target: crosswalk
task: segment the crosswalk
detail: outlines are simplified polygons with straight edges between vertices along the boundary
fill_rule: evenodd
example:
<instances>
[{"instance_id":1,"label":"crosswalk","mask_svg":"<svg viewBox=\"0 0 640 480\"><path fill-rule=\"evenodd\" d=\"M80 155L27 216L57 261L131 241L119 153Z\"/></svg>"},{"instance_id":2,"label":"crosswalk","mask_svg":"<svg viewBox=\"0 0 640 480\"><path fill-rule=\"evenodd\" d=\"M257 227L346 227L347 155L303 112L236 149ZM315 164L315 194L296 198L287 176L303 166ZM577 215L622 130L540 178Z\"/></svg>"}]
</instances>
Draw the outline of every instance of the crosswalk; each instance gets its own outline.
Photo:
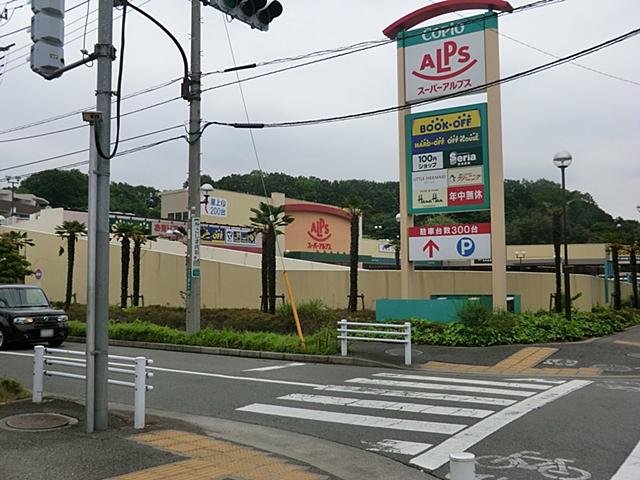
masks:
<instances>
[{"instance_id":1,"label":"crosswalk","mask_svg":"<svg viewBox=\"0 0 640 480\"><path fill-rule=\"evenodd\" d=\"M410 456L409 463L430 471L438 469L448 461L449 453L465 451L483 439L529 412L593 383L585 380L506 379L499 381L470 378L394 373L375 373L370 376L347 379L341 385L318 385L300 386L296 391L275 397L266 403L253 403L235 409L240 412L321 424L337 424L355 430L355 435L361 435L360 444L369 450L398 455Z\"/></svg>"}]
</instances>

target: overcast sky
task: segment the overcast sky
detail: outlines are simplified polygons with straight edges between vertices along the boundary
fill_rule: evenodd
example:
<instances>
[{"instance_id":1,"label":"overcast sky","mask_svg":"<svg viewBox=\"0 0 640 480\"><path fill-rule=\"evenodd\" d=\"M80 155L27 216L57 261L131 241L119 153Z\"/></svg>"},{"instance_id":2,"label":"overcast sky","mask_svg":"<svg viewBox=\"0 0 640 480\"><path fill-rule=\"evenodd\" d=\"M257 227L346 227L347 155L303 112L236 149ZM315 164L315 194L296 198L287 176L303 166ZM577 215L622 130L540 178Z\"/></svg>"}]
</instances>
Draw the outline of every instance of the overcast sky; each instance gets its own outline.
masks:
<instances>
[{"instance_id":1,"label":"overcast sky","mask_svg":"<svg viewBox=\"0 0 640 480\"><path fill-rule=\"evenodd\" d=\"M616 79L570 64L501 86L505 178L559 180L559 171L551 163L554 152L569 149L575 160L567 172L567 188L590 192L599 205L614 216L637 219L636 205L640 204L640 112L640 36L579 60L578 64L621 78ZM397 105L396 46L391 44L244 83L244 91L251 121L268 123L330 117ZM361 178L381 181L398 179L398 114L391 114L325 125L254 131L261 167L266 171L333 179ZM227 24L238 65L289 57L383 38L382 30L398 18L429 3L425 0L280 0L285 10L265 34L236 21ZM639 0L568 0L500 18L501 70L503 77L552 60L538 49L561 57L638 28L640 16ZM96 68L79 68L54 81L46 81L30 70L26 55L30 41L27 31L0 38L0 46L15 42L0 84L0 131L91 105L94 101ZM179 54L169 39L139 14L128 14L123 93L128 94L181 76L182 67ZM187 143L181 140L112 160L112 180L167 189L179 188L187 175ZM258 168L248 131L212 126L205 133L202 144L202 171L216 178L235 173L247 173ZM87 128L36 139L0 144L0 169L88 147ZM225 29L225 17L212 7L203 7L203 71L210 72L233 66ZM183 123L189 117L186 101L180 100L122 119L122 139ZM169 28L189 51L190 0L135 1ZM203 94L203 120L245 122L245 115L237 84ZM80 59L86 7L82 6L67 14L66 63ZM123 113L181 94L177 83L123 102ZM80 114L62 120L1 135L0 141L81 125ZM25 174L88 159L85 153L41 164L0 172L0 176ZM16 10L9 22L0 20L0 37L29 24L31 14L28 5ZM121 151L183 133L176 130L120 144ZM235 74L211 74L203 80L204 88L235 80ZM96 43L95 12L89 18L86 46ZM296 64L288 63L241 72L241 78ZM482 95L458 100L456 104L483 102ZM119 44L120 21L114 23L114 43ZM515 8L532 0L513 0ZM30 2L15 0L7 8ZM90 1L90 11L97 9L97 0ZM67 0L67 8L82 2ZM451 103L429 105L433 110Z\"/></svg>"}]
</instances>

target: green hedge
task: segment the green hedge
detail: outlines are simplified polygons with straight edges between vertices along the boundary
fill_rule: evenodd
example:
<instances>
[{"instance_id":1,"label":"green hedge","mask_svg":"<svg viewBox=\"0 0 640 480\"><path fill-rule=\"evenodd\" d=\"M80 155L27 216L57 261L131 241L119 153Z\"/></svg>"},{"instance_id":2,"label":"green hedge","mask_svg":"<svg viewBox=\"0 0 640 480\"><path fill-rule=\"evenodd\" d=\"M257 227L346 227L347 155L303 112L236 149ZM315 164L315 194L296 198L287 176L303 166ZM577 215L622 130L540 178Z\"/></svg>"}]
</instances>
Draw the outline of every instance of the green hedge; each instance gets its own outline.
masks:
<instances>
[{"instance_id":1,"label":"green hedge","mask_svg":"<svg viewBox=\"0 0 640 480\"><path fill-rule=\"evenodd\" d=\"M15 380L11 378L4 377L0 377L0 402L3 402L21 399L29 397L30 392L23 387L20 383Z\"/></svg>"},{"instance_id":2,"label":"green hedge","mask_svg":"<svg viewBox=\"0 0 640 480\"><path fill-rule=\"evenodd\" d=\"M109 322L109 335L111 339L172 344L201 346L290 353L302 353L324 355L332 355L338 352L338 345L335 328L327 327L305 337L306 346L303 350L297 337L293 335L285 335L276 333L240 331L227 329L221 330L214 330L206 328L195 334L188 334L183 331L145 321L138 320L129 323ZM70 336L86 336L86 323L78 321L70 321Z\"/></svg>"},{"instance_id":3,"label":"green hedge","mask_svg":"<svg viewBox=\"0 0 640 480\"><path fill-rule=\"evenodd\" d=\"M630 326L640 324L640 312L629 309L618 311L600 309L593 312L573 312L571 321L567 322L563 315L543 311L535 313L512 314L500 312L489 318L483 315L478 323L469 322L444 325L421 320L412 320L412 339L414 344L427 344L453 346L482 346L576 341L591 337L603 336L618 332Z\"/></svg>"}]
</instances>

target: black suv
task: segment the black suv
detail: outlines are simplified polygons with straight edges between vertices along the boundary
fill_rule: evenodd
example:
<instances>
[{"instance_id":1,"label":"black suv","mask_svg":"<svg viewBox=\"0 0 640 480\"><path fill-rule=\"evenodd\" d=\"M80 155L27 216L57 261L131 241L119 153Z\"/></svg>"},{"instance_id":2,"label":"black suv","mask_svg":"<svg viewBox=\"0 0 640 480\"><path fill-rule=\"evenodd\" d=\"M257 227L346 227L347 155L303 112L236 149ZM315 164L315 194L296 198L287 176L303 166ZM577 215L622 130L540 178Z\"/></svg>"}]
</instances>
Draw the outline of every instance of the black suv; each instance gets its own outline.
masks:
<instances>
[{"instance_id":1,"label":"black suv","mask_svg":"<svg viewBox=\"0 0 640 480\"><path fill-rule=\"evenodd\" d=\"M36 286L20 285L0 285L0 349L9 344L24 342L33 344L38 343L47 343L52 347L61 346L68 334L68 318L63 310L52 309L48 300L42 289Z\"/></svg>"}]
</instances>

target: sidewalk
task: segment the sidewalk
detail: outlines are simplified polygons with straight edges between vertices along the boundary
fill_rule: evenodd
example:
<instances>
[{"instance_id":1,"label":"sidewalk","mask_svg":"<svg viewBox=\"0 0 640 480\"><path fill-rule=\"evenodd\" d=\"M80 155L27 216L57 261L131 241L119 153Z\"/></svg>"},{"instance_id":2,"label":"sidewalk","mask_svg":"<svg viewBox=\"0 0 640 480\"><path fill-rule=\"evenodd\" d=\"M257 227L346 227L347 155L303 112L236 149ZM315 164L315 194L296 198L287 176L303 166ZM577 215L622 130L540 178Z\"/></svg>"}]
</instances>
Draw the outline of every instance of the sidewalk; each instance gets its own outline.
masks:
<instances>
[{"instance_id":1,"label":"sidewalk","mask_svg":"<svg viewBox=\"0 0 640 480\"><path fill-rule=\"evenodd\" d=\"M110 425L108 431L91 434L85 433L84 406L68 400L47 398L42 404L34 404L29 400L0 404L0 480L11 480L271 480L387 480L392 477L407 480L434 480L432 476L377 454L295 433L227 420L166 412L152 411L147 413L147 428L134 431L131 413L125 405L121 411L110 406ZM8 416L48 413L70 417L74 422L71 426L50 430L29 431L12 429L7 426Z\"/></svg>"},{"instance_id":2,"label":"sidewalk","mask_svg":"<svg viewBox=\"0 0 640 480\"><path fill-rule=\"evenodd\" d=\"M452 347L412 344L412 368L437 372L504 374L512 375L517 374L572 377L623 376L640 376L640 326L636 326L610 336L585 340L580 342L482 347ZM377 342L351 342L348 355L395 366L404 366L404 348Z\"/></svg>"}]
</instances>

